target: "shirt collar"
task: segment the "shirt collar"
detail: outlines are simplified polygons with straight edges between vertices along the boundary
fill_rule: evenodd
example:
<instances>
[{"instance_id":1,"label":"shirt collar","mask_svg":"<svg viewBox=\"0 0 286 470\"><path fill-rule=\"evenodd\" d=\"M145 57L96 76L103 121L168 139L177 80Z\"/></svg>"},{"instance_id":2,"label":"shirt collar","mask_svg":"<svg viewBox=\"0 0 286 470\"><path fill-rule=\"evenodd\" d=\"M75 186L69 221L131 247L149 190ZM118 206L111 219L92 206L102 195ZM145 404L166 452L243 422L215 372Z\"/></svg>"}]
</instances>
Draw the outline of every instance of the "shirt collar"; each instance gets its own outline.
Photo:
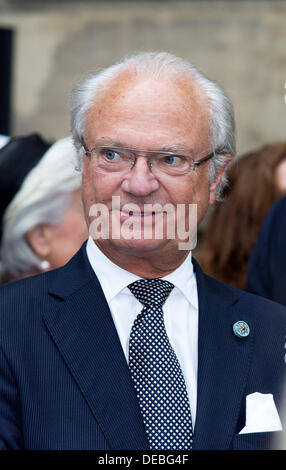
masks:
<instances>
[{"instance_id":1,"label":"shirt collar","mask_svg":"<svg viewBox=\"0 0 286 470\"><path fill-rule=\"evenodd\" d=\"M175 270L166 276L161 279L166 280L175 285L187 299L191 304L197 307L196 293L196 281L193 267L192 258L192 253L190 252L186 258L180 266Z\"/></svg>"},{"instance_id":2,"label":"shirt collar","mask_svg":"<svg viewBox=\"0 0 286 470\"><path fill-rule=\"evenodd\" d=\"M105 295L107 302L109 302L123 289L136 280L141 279L136 275L123 269L111 261L98 247L91 237L89 237L86 248L89 261L99 280Z\"/></svg>"},{"instance_id":3,"label":"shirt collar","mask_svg":"<svg viewBox=\"0 0 286 470\"><path fill-rule=\"evenodd\" d=\"M106 298L107 302L109 302L121 291L133 282L142 278L130 272L125 270L114 263L100 250L91 237L89 237L86 248L89 261L99 280ZM192 261L191 251L181 265L175 270L166 276L161 278L172 283L180 290L190 303L196 304L194 293L196 285Z\"/></svg>"}]
</instances>

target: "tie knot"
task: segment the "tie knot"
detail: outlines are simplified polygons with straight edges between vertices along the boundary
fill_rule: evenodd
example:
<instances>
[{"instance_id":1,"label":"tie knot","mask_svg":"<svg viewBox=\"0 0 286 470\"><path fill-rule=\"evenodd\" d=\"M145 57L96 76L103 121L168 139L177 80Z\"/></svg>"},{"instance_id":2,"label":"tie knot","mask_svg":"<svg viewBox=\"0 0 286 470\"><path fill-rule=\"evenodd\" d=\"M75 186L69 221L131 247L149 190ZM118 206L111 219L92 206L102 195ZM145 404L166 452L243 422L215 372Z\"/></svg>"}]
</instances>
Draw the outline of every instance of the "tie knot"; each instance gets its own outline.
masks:
<instances>
[{"instance_id":1,"label":"tie knot","mask_svg":"<svg viewBox=\"0 0 286 470\"><path fill-rule=\"evenodd\" d=\"M170 293L174 287L173 283L159 279L141 279L134 282L128 286L129 289L136 298L145 306L149 306L154 305L162 307Z\"/></svg>"}]
</instances>

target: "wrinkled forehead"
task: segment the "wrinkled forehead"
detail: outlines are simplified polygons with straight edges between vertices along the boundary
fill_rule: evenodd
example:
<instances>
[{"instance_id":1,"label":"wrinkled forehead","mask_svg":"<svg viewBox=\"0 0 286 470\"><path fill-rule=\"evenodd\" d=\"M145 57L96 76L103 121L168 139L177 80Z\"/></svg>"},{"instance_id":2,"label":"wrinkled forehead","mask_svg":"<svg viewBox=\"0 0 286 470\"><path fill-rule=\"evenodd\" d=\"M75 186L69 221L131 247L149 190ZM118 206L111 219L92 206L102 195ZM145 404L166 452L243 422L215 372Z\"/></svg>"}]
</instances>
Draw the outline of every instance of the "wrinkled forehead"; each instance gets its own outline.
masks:
<instances>
[{"instance_id":1,"label":"wrinkled forehead","mask_svg":"<svg viewBox=\"0 0 286 470\"><path fill-rule=\"evenodd\" d=\"M87 115L86 128L96 127L97 123L118 123L122 121L136 123L140 126L144 122L152 122L156 127L165 125L167 119L169 124L174 126L174 132L180 133L180 125L185 132L189 126L191 133L209 136L209 106L207 98L193 77L180 74L161 77L144 75L137 76L131 69L123 72L107 84L97 95Z\"/></svg>"}]
</instances>

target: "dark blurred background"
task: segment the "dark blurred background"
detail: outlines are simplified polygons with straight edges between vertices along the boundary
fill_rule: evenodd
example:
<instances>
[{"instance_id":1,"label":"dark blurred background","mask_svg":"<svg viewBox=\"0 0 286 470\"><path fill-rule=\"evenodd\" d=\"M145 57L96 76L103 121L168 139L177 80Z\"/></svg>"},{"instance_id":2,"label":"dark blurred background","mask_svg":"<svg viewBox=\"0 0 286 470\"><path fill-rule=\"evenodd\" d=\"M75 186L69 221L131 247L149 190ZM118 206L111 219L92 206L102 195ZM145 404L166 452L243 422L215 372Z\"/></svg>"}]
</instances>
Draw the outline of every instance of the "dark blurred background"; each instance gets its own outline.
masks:
<instances>
[{"instance_id":1,"label":"dark blurred background","mask_svg":"<svg viewBox=\"0 0 286 470\"><path fill-rule=\"evenodd\" d=\"M12 99L13 76L12 75L13 49L13 45L14 33L13 29L9 28L0 28L0 43L1 47L0 62L0 111L0 134L9 135L11 131L11 121Z\"/></svg>"}]
</instances>

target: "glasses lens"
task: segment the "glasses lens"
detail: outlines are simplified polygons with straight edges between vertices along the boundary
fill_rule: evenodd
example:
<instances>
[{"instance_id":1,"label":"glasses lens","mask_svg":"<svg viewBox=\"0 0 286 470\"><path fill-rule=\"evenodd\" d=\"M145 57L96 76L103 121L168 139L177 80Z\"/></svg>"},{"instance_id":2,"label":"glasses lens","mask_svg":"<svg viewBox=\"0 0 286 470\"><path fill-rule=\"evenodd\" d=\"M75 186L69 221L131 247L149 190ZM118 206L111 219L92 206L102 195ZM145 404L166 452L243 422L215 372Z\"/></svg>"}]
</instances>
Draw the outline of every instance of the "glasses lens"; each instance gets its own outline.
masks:
<instances>
[{"instance_id":1,"label":"glasses lens","mask_svg":"<svg viewBox=\"0 0 286 470\"><path fill-rule=\"evenodd\" d=\"M131 153L123 149L109 148L98 148L94 149L94 153L95 161L96 165L101 169L108 172L116 172L123 171L130 168L132 165L133 158Z\"/></svg>"},{"instance_id":2,"label":"glasses lens","mask_svg":"<svg viewBox=\"0 0 286 470\"><path fill-rule=\"evenodd\" d=\"M186 157L178 155L173 155L159 154L152 158L152 168L154 172L167 173L165 174L175 175L186 174L190 169L193 161L190 157Z\"/></svg>"}]
</instances>

